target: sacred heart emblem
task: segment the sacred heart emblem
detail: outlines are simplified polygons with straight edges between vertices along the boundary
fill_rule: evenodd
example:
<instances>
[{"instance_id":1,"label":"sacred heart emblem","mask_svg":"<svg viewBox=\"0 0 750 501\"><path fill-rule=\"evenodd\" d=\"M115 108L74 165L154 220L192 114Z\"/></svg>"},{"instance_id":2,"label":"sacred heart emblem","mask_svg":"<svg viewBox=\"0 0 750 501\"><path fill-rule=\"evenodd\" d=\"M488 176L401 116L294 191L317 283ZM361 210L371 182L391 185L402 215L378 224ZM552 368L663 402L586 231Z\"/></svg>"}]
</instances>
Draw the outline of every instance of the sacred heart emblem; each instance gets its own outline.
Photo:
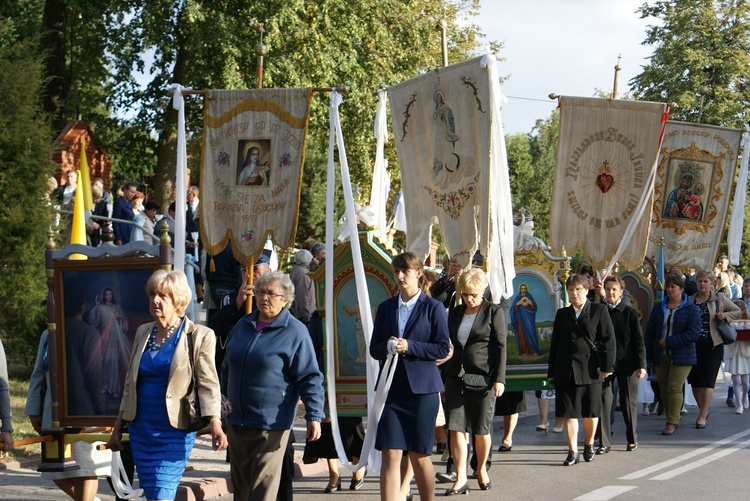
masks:
<instances>
[{"instance_id":1,"label":"sacred heart emblem","mask_svg":"<svg viewBox=\"0 0 750 501\"><path fill-rule=\"evenodd\" d=\"M615 183L614 177L610 173L609 163L605 159L605 161L600 168L598 176L596 178L595 183L602 192L603 193L607 193L612 187Z\"/></svg>"}]
</instances>

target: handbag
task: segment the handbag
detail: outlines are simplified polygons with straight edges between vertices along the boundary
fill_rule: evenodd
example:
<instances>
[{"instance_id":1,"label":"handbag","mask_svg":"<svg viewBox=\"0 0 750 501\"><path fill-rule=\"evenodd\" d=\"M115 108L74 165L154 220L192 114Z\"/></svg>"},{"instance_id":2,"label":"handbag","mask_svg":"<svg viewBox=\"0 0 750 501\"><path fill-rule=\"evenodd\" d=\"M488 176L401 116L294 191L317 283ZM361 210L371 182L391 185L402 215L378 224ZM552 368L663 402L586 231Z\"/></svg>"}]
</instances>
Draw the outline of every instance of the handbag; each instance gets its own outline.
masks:
<instances>
[{"instance_id":1,"label":"handbag","mask_svg":"<svg viewBox=\"0 0 750 501\"><path fill-rule=\"evenodd\" d=\"M462 378L463 385L465 390L470 391L474 391L478 392L485 391L489 387L490 381L489 376L479 374L465 373Z\"/></svg>"},{"instance_id":2,"label":"handbag","mask_svg":"<svg viewBox=\"0 0 750 501\"><path fill-rule=\"evenodd\" d=\"M733 343L736 341L737 335L736 329L728 322L724 319L725 320L717 320L717 324L716 326L721 338L724 345L728 345ZM715 301L716 305L716 311L719 311L719 301Z\"/></svg>"},{"instance_id":3,"label":"handbag","mask_svg":"<svg viewBox=\"0 0 750 501\"><path fill-rule=\"evenodd\" d=\"M194 364L194 349L192 333L186 333L189 346L189 361L192 375L190 385L186 394L181 400L181 404L189 419L188 431L197 431L201 430L209 425L209 420L201 415L200 406L197 389L197 381ZM221 406L220 417L223 418L232 412L232 406L227 397L221 394Z\"/></svg>"}]
</instances>

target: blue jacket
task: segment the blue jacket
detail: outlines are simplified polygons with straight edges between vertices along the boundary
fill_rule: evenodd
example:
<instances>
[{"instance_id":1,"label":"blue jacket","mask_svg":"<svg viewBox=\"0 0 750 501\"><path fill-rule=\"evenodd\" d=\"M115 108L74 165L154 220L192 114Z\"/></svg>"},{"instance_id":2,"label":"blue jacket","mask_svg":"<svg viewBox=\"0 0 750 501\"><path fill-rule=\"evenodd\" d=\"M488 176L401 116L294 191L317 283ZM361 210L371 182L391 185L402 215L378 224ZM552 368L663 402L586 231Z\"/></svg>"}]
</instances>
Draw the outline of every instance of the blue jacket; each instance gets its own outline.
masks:
<instances>
[{"instance_id":1,"label":"blue jacket","mask_svg":"<svg viewBox=\"0 0 750 501\"><path fill-rule=\"evenodd\" d=\"M446 357L450 348L450 340L445 309L442 303L421 293L405 327L404 337L408 342L408 350L398 363L403 365L411 391L415 394L425 394L441 392L445 390L435 361ZM370 346L370 355L376 359L384 362L387 357L387 344L391 337L398 337L398 317L399 295L380 303L377 311Z\"/></svg>"},{"instance_id":2,"label":"blue jacket","mask_svg":"<svg viewBox=\"0 0 750 501\"><path fill-rule=\"evenodd\" d=\"M699 308L688 299L687 295L683 293L682 302L673 314L671 333L666 339L666 347L672 355L672 365L678 365L682 366L693 365L697 363L695 343L701 334L701 318ZM651 312L647 326L645 340L647 363L659 365L662 353L662 348L659 344L664 326L664 320L667 315L667 297L660 303L655 305Z\"/></svg>"},{"instance_id":3,"label":"blue jacket","mask_svg":"<svg viewBox=\"0 0 750 501\"><path fill-rule=\"evenodd\" d=\"M227 424L265 430L284 430L292 427L300 397L305 405L307 421L321 421L324 417L324 406L323 375L319 369L311 339L305 326L284 309L273 322L261 331L257 331L258 311L245 316L233 328L226 346L226 354L222 365L221 388L232 404L234 410L226 418Z\"/></svg>"},{"instance_id":4,"label":"blue jacket","mask_svg":"<svg viewBox=\"0 0 750 501\"><path fill-rule=\"evenodd\" d=\"M133 207L131 202L127 201L122 197L118 197L113 204L113 210L112 217L114 218L132 221L134 218ZM113 230L115 242L119 241L124 245L130 242L130 238L133 226L125 223L113 222Z\"/></svg>"}]
</instances>

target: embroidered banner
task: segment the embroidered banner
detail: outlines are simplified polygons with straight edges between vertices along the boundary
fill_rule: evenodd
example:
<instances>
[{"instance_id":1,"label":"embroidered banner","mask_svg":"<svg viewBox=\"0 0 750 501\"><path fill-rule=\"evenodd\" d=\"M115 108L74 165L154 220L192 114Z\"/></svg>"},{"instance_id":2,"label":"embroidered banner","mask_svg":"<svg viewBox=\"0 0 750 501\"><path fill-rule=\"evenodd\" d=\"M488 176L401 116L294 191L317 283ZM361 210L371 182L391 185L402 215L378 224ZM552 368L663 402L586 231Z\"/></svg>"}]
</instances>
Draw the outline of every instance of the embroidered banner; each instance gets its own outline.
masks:
<instances>
[{"instance_id":1,"label":"embroidered banner","mask_svg":"<svg viewBox=\"0 0 750 501\"><path fill-rule=\"evenodd\" d=\"M656 255L662 233L665 241L665 258L668 263L709 270L718 258L719 246L727 217L742 130L669 121L660 153L654 192L651 232L649 238L648 255Z\"/></svg>"},{"instance_id":2,"label":"embroidered banner","mask_svg":"<svg viewBox=\"0 0 750 501\"><path fill-rule=\"evenodd\" d=\"M645 254L649 228L648 208L652 195L650 187L666 115L666 105L658 103L564 96L560 98L561 115L551 217L551 244L554 251L559 253L563 245L569 255L581 248L586 260L599 269L605 268L615 256L626 269L634 269L641 265ZM621 247L623 241L628 245Z\"/></svg>"},{"instance_id":3,"label":"embroidered banner","mask_svg":"<svg viewBox=\"0 0 750 501\"><path fill-rule=\"evenodd\" d=\"M214 90L209 92L204 121L204 141L200 192L201 196L200 212L201 238L207 253L214 255L222 250L231 237L233 254L242 263L246 263L254 256L258 256L264 247L266 236L270 235L276 245L287 247L293 246L296 230L302 168L311 94L311 89L259 89L255 90Z\"/></svg>"},{"instance_id":4,"label":"embroidered banner","mask_svg":"<svg viewBox=\"0 0 750 501\"><path fill-rule=\"evenodd\" d=\"M392 87L388 89L397 148L405 206L408 248L423 257L429 252L432 219L437 216L444 244L449 254L456 257L463 266L467 266L477 246L479 238L474 209L487 197L481 193L489 191L490 113L488 71L480 65L481 56L456 64L435 70ZM487 227L485 223L483 242L488 243Z\"/></svg>"}]
</instances>

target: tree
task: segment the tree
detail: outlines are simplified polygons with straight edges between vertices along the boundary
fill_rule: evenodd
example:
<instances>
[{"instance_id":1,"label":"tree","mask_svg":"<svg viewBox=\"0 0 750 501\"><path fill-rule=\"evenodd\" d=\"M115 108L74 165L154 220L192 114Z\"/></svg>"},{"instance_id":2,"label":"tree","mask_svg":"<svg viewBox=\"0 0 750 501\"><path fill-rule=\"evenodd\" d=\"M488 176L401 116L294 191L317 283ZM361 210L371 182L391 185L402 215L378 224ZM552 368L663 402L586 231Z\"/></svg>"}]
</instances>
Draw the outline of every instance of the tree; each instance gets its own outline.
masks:
<instances>
[{"instance_id":1,"label":"tree","mask_svg":"<svg viewBox=\"0 0 750 501\"><path fill-rule=\"evenodd\" d=\"M514 212L524 208L527 214L533 215L535 226L535 236L547 241L549 236L551 196L555 169L559 123L559 114L556 109L548 119L538 120L530 134L517 134L506 137L506 146L508 155L509 171Z\"/></svg>"},{"instance_id":2,"label":"tree","mask_svg":"<svg viewBox=\"0 0 750 501\"><path fill-rule=\"evenodd\" d=\"M46 233L52 222L52 211L49 203L44 203L48 177L55 173L52 161L51 129L39 106L39 99L42 82L42 62L33 43L16 43L17 31L10 20L0 18L0 166L0 219L2 226L0 233L0 283L5 284L0 289L0 334L12 359L24 359L28 362L33 362L40 333L45 321L46 311L44 307L47 293L44 259Z\"/></svg>"},{"instance_id":3,"label":"tree","mask_svg":"<svg viewBox=\"0 0 750 501\"><path fill-rule=\"evenodd\" d=\"M660 24L649 26L644 44L654 46L654 52L644 70L630 81L636 99L672 102L671 119L734 127L742 127L750 101L750 6L746 0L660 0L651 5L645 4L638 10L643 18L654 17Z\"/></svg>"}]
</instances>

